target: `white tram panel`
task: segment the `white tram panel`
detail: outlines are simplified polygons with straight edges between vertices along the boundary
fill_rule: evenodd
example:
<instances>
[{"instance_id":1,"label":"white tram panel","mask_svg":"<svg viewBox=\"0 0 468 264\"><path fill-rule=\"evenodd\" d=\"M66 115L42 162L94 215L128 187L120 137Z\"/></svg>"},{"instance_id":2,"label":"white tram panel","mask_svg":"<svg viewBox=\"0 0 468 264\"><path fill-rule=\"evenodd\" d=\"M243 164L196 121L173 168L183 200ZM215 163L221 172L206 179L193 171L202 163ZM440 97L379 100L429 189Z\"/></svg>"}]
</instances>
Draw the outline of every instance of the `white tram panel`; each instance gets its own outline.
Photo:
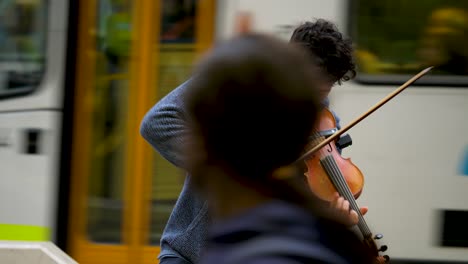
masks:
<instances>
[{"instance_id":1,"label":"white tram panel","mask_svg":"<svg viewBox=\"0 0 468 264\"><path fill-rule=\"evenodd\" d=\"M5 113L0 115L0 192L0 223L46 227L53 231L55 223L57 199L59 147L61 136L56 128L60 126L61 114L56 112L37 111L33 112Z\"/></svg>"},{"instance_id":2,"label":"white tram panel","mask_svg":"<svg viewBox=\"0 0 468 264\"><path fill-rule=\"evenodd\" d=\"M58 177L60 162L61 125L63 104L65 65L68 10L68 2L61 0L44 1L48 4L48 21L46 41L46 59L44 67L45 71L41 82L35 91L27 95L1 99L0 104L0 183L0 224L11 224L46 227L50 230L51 239L55 238L55 231L56 209L58 201ZM8 65L2 64L0 68L12 67L16 64Z\"/></svg>"}]
</instances>

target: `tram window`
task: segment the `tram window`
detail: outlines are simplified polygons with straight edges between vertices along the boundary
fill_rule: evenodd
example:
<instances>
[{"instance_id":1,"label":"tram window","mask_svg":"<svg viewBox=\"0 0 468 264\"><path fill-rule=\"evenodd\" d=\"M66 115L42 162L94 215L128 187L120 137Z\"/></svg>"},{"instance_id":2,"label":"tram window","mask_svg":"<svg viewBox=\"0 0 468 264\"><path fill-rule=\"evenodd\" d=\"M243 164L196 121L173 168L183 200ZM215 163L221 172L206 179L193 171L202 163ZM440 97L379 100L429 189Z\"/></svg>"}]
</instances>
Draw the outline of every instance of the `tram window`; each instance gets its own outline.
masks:
<instances>
[{"instance_id":1,"label":"tram window","mask_svg":"<svg viewBox=\"0 0 468 264\"><path fill-rule=\"evenodd\" d=\"M440 210L441 223L439 237L439 245L443 247L451 247L468 248L468 227L465 225L468 220L468 211L456 210Z\"/></svg>"},{"instance_id":2,"label":"tram window","mask_svg":"<svg viewBox=\"0 0 468 264\"><path fill-rule=\"evenodd\" d=\"M129 88L129 66L132 62L130 54L133 47L132 34L132 23L134 8L131 0L101 0L93 2L96 6L96 24L94 25L97 29L95 52L96 56L96 70L93 74L95 81L92 86L94 105L92 120L92 134L90 143L90 171L88 183L87 236L89 240L98 243L121 244L123 240L123 216L127 206L124 199L125 170L124 168L128 150L126 129L128 112ZM88 16L95 14L82 14Z\"/></svg>"},{"instance_id":3,"label":"tram window","mask_svg":"<svg viewBox=\"0 0 468 264\"><path fill-rule=\"evenodd\" d=\"M468 1L452 0L417 0L413 1L399 0L351 0L349 31L355 45L358 70L357 80L366 83L382 83L387 84L402 83L410 76L429 66L435 66L430 75L426 76L418 81L419 84L464 86L468 85L468 51L466 47L468 43Z\"/></svg>"},{"instance_id":4,"label":"tram window","mask_svg":"<svg viewBox=\"0 0 468 264\"><path fill-rule=\"evenodd\" d=\"M191 43L195 42L195 26L196 0L163 0L161 14L162 19L161 40L162 43Z\"/></svg>"},{"instance_id":5,"label":"tram window","mask_svg":"<svg viewBox=\"0 0 468 264\"><path fill-rule=\"evenodd\" d=\"M36 88L40 82L44 73L45 59L46 24L47 20L47 0L8 0L10 1L0 1L0 98L24 94L30 92Z\"/></svg>"},{"instance_id":6,"label":"tram window","mask_svg":"<svg viewBox=\"0 0 468 264\"><path fill-rule=\"evenodd\" d=\"M204 9L200 6L213 5L213 0L208 1L186 0L161 0L161 36L159 40L160 44L156 46L159 52L158 61L156 69L158 78L156 85L157 89L157 96L154 101L159 100L189 78L193 69L193 64L201 53L196 47L200 40L195 37L200 33L204 33L213 34L213 29L206 27L202 27L198 24L201 18L204 20L210 20L214 14L210 12L210 8ZM152 181L150 231L149 245L159 245L162 233L178 197L183 185L185 177L185 172L171 164L160 155L155 153L152 164L153 168Z\"/></svg>"}]
</instances>

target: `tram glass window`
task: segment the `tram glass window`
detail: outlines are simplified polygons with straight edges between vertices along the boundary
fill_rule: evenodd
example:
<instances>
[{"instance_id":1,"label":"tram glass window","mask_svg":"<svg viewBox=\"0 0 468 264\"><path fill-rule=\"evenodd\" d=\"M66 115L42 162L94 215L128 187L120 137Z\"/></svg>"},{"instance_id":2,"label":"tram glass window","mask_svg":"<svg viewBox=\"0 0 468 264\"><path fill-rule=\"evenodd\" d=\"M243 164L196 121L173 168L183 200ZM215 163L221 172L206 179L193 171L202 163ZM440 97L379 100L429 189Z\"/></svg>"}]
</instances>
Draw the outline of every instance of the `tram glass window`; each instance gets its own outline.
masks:
<instances>
[{"instance_id":1,"label":"tram glass window","mask_svg":"<svg viewBox=\"0 0 468 264\"><path fill-rule=\"evenodd\" d=\"M94 102L91 112L92 128L89 157L90 161L90 168L88 184L87 233L88 239L93 242L118 244L123 242L122 228L123 224L123 213L126 209L124 202L124 183L126 160L128 148L127 144L128 140L126 131L127 125L130 74L128 66L132 63L130 53L132 46L132 18L133 10L132 1L126 0L101 0L95 2L97 14L86 14L90 15L96 15L96 25L95 46L89 52L95 53L96 65L93 80L92 97Z\"/></svg>"},{"instance_id":2,"label":"tram glass window","mask_svg":"<svg viewBox=\"0 0 468 264\"><path fill-rule=\"evenodd\" d=\"M47 1L43 0L31 0L27 1L15 0L2 0L0 4L0 98L3 98L28 93L35 89L41 81L44 72L45 62L45 50L47 15Z\"/></svg>"},{"instance_id":3,"label":"tram glass window","mask_svg":"<svg viewBox=\"0 0 468 264\"><path fill-rule=\"evenodd\" d=\"M400 83L412 75L429 66L435 66L430 75L420 79L418 83L425 84L463 86L468 84L468 51L466 47L468 43L468 1L452 0L418 0L414 1L398 0L351 0L349 31L356 46L356 59L358 66L358 73L357 80L366 83L380 83L391 84Z\"/></svg>"},{"instance_id":4,"label":"tram glass window","mask_svg":"<svg viewBox=\"0 0 468 264\"><path fill-rule=\"evenodd\" d=\"M195 40L195 20L196 0L162 0L162 11L161 15L162 19L161 38L161 43L193 43Z\"/></svg>"},{"instance_id":5,"label":"tram glass window","mask_svg":"<svg viewBox=\"0 0 468 264\"><path fill-rule=\"evenodd\" d=\"M197 1L193 0L163 0L161 3L161 32L158 63L156 69L158 78L157 83L157 97L154 101L161 99L172 90L189 78L192 70L192 66L198 54L195 47L196 37L196 19ZM160 155L156 153L153 159L151 214L150 224L151 230L149 241L151 245L159 245L161 236L176 201L182 188L185 174L183 170L177 168L166 160Z\"/></svg>"}]
</instances>

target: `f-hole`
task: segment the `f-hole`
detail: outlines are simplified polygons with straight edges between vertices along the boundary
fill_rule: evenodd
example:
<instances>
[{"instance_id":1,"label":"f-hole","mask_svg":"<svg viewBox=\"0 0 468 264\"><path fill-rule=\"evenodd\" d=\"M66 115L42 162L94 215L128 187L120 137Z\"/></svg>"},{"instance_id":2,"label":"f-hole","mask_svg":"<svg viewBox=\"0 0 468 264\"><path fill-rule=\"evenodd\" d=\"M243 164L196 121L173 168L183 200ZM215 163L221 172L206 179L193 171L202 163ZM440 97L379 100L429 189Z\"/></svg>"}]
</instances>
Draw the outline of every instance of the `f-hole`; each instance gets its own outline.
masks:
<instances>
[{"instance_id":1,"label":"f-hole","mask_svg":"<svg viewBox=\"0 0 468 264\"><path fill-rule=\"evenodd\" d=\"M327 150L330 154L333 150L333 149L331 145L331 143L330 143L326 146L328 146Z\"/></svg>"}]
</instances>

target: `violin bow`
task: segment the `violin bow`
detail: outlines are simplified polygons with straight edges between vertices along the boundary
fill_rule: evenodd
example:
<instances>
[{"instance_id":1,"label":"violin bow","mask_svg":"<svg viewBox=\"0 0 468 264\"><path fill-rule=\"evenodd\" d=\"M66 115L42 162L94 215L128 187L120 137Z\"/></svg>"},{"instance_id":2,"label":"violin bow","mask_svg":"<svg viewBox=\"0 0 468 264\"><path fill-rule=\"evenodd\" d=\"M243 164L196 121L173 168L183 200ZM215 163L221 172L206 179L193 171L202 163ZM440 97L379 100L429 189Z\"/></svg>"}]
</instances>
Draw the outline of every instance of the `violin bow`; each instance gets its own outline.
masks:
<instances>
[{"instance_id":1,"label":"violin bow","mask_svg":"<svg viewBox=\"0 0 468 264\"><path fill-rule=\"evenodd\" d=\"M414 76L406 82L393 92L388 95L383 99L372 107L366 112L343 128L337 131L336 133L324 140L319 144L315 146L315 147L308 151L299 158L298 161L303 160L310 155L328 144L347 131L361 121L371 114L379 108L389 101L408 87L417 80L426 74L431 70L432 70L433 66L432 66L423 70Z\"/></svg>"}]
</instances>

